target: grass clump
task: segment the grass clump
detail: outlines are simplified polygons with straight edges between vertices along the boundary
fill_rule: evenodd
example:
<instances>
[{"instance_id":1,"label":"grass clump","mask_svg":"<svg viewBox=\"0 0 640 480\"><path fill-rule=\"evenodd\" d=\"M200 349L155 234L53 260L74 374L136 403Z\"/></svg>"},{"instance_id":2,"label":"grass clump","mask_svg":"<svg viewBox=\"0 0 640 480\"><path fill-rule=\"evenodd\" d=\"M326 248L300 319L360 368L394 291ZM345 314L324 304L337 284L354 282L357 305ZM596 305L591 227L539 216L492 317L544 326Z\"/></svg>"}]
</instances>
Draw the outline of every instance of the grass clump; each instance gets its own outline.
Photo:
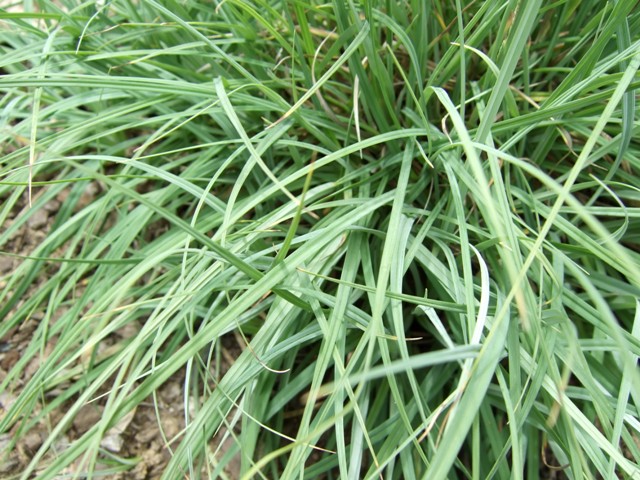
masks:
<instances>
[{"instance_id":1,"label":"grass clump","mask_svg":"<svg viewBox=\"0 0 640 480\"><path fill-rule=\"evenodd\" d=\"M551 478L640 478L640 381L636 362L640 354L639 157L636 91L638 84L640 14L631 1L381 2L224 1L213 4L152 0L85 3L45 0L7 5L0 15L1 102L0 247L5 259L0 296L0 336L3 340L2 378L4 458L18 464L16 478L118 477L146 462L129 428L145 407L153 410L157 430L165 454L162 478ZM173 410L164 407L163 387L179 380L181 387ZM99 414L85 429L77 425L89 407ZM179 428L168 432L166 417L180 418ZM115 438L131 446L115 446L104 439ZM40 442L26 441L39 431Z\"/></svg>"}]
</instances>

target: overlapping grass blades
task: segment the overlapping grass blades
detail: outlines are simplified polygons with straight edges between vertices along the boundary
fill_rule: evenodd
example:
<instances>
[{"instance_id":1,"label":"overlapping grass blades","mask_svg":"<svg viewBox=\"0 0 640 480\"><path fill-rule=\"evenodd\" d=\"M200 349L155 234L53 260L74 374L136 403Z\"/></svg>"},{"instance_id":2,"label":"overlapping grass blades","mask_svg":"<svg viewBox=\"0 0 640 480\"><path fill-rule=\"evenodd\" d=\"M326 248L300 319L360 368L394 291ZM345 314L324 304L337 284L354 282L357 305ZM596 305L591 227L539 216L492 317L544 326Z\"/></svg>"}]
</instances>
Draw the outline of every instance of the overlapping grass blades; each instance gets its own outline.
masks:
<instances>
[{"instance_id":1,"label":"overlapping grass blades","mask_svg":"<svg viewBox=\"0 0 640 480\"><path fill-rule=\"evenodd\" d=\"M131 470L139 459L108 451L100 442L110 429L174 378L184 379L184 430L165 442L171 453L163 478L543 478L556 467L568 478L640 478L640 376L639 158L637 111L640 15L632 2L571 1L397 2L228 0L214 3L148 0L85 3L40 1L15 4L0 12L0 140L4 146L0 169L0 252L18 258L0 280L0 337L21 356L0 379L0 391L11 400L0 418L0 431L11 435L10 455L31 430L48 427L48 436L18 474L19 478L95 477ZM101 420L61 450L60 444L82 407L92 402L101 409ZM35 213L59 201L43 237L27 250L17 247ZM234 332L243 349L232 364L223 365L221 353ZM29 344L10 344L22 324L35 326ZM223 455L217 450L224 435L234 445ZM233 455L240 458L239 470L229 471ZM122 337L125 326L137 335Z\"/></svg>"}]
</instances>

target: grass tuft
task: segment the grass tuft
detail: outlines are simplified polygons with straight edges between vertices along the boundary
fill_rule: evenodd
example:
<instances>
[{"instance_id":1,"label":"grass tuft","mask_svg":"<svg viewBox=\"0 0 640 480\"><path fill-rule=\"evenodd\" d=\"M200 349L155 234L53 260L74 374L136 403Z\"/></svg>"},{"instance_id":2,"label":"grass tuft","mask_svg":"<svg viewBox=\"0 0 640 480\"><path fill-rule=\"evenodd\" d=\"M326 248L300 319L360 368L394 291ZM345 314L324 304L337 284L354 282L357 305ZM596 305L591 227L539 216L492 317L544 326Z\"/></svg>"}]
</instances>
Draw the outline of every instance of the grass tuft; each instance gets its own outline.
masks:
<instances>
[{"instance_id":1,"label":"grass tuft","mask_svg":"<svg viewBox=\"0 0 640 480\"><path fill-rule=\"evenodd\" d=\"M37 0L4 4L0 10L0 199L0 475L9 478L315 478L417 479L640 478L640 146L636 103L640 77L640 14L633 1L546 1L396 2L228 0L211 4L171 0L78 2Z\"/></svg>"}]
</instances>

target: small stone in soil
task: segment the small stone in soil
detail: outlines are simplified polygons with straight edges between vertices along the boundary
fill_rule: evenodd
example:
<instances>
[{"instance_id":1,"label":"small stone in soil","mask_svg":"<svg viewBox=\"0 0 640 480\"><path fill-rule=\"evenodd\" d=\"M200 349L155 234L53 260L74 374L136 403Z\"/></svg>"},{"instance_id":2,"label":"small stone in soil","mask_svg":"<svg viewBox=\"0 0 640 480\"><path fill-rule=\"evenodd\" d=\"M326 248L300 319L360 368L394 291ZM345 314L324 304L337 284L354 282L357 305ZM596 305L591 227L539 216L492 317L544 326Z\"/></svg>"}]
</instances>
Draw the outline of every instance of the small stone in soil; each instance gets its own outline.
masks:
<instances>
[{"instance_id":1,"label":"small stone in soil","mask_svg":"<svg viewBox=\"0 0 640 480\"><path fill-rule=\"evenodd\" d=\"M48 214L44 209L40 209L35 211L31 217L27 221L28 226L32 229L38 229L46 225L48 218Z\"/></svg>"},{"instance_id":2,"label":"small stone in soil","mask_svg":"<svg viewBox=\"0 0 640 480\"><path fill-rule=\"evenodd\" d=\"M14 259L10 257L6 256L0 256L0 273L5 273L9 272L14 269L13 268L13 263Z\"/></svg>"}]
</instances>

